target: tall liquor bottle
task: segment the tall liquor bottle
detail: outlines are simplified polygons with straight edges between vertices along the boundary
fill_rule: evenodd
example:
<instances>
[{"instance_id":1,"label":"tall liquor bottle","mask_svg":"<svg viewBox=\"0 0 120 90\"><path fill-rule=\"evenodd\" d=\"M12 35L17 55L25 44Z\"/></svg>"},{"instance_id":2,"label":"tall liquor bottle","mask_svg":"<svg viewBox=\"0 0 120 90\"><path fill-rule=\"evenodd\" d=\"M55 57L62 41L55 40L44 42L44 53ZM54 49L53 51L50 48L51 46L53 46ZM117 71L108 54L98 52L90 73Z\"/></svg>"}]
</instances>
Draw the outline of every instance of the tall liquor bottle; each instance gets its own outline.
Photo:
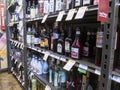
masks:
<instances>
[{"instance_id":1,"label":"tall liquor bottle","mask_svg":"<svg viewBox=\"0 0 120 90\"><path fill-rule=\"evenodd\" d=\"M72 35L72 32L70 26L68 32L68 37L65 38L65 55L69 57L70 57L71 52L72 40L71 33Z\"/></svg>"},{"instance_id":2,"label":"tall liquor bottle","mask_svg":"<svg viewBox=\"0 0 120 90\"><path fill-rule=\"evenodd\" d=\"M62 54L64 54L64 31L62 27L62 24L60 27L61 34L60 37L57 42L57 53Z\"/></svg>"},{"instance_id":3,"label":"tall liquor bottle","mask_svg":"<svg viewBox=\"0 0 120 90\"><path fill-rule=\"evenodd\" d=\"M74 59L80 59L81 58L82 50L83 48L82 43L80 39L80 30L77 26L76 32L76 36L71 48L71 57Z\"/></svg>"},{"instance_id":4,"label":"tall liquor bottle","mask_svg":"<svg viewBox=\"0 0 120 90\"><path fill-rule=\"evenodd\" d=\"M26 10L26 14L27 16L25 17L30 18L30 13L31 5L31 1L28 1Z\"/></svg>"},{"instance_id":5,"label":"tall liquor bottle","mask_svg":"<svg viewBox=\"0 0 120 90\"><path fill-rule=\"evenodd\" d=\"M57 52L57 42L59 38L60 34L59 28L58 27L58 23L56 22L54 26L53 35L51 37L51 50L54 50L52 51Z\"/></svg>"},{"instance_id":6,"label":"tall liquor bottle","mask_svg":"<svg viewBox=\"0 0 120 90\"><path fill-rule=\"evenodd\" d=\"M104 25L101 25L98 29L96 37L96 50L95 63L97 66L100 66L101 64L102 50L103 42L103 33Z\"/></svg>"},{"instance_id":7,"label":"tall liquor bottle","mask_svg":"<svg viewBox=\"0 0 120 90\"><path fill-rule=\"evenodd\" d=\"M31 14L30 12L30 18L32 19L36 17L36 10L35 5L35 1L33 0L32 3L32 5L30 10Z\"/></svg>"}]
</instances>

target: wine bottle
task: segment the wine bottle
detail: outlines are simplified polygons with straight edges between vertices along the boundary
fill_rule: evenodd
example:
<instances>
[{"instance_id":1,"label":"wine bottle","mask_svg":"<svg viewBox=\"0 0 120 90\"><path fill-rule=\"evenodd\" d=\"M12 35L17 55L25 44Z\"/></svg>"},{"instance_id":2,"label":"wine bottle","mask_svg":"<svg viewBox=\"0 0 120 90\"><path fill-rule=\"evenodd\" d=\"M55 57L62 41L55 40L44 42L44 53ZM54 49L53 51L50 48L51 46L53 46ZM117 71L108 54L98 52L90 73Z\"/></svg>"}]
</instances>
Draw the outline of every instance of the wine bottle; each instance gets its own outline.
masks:
<instances>
[{"instance_id":1,"label":"wine bottle","mask_svg":"<svg viewBox=\"0 0 120 90\"><path fill-rule=\"evenodd\" d=\"M31 1L28 1L27 9L26 12L27 16L25 17L30 18L30 13L31 5Z\"/></svg>"},{"instance_id":2,"label":"wine bottle","mask_svg":"<svg viewBox=\"0 0 120 90\"><path fill-rule=\"evenodd\" d=\"M32 3L32 5L30 11L30 18L32 19L36 17L36 10L35 5L35 1L33 0Z\"/></svg>"},{"instance_id":3,"label":"wine bottle","mask_svg":"<svg viewBox=\"0 0 120 90\"><path fill-rule=\"evenodd\" d=\"M69 57L70 57L71 53L72 40L71 34L72 34L71 28L69 27L68 33L68 37L65 38L65 55Z\"/></svg>"},{"instance_id":4,"label":"wine bottle","mask_svg":"<svg viewBox=\"0 0 120 90\"><path fill-rule=\"evenodd\" d=\"M97 66L100 66L101 64L102 50L103 42L103 28L104 30L103 25L101 25L98 29L96 37L96 50L95 63Z\"/></svg>"},{"instance_id":5,"label":"wine bottle","mask_svg":"<svg viewBox=\"0 0 120 90\"><path fill-rule=\"evenodd\" d=\"M81 57L82 51L82 47L83 49L82 43L80 39L80 30L77 26L76 32L76 36L74 41L71 47L71 57L75 59L80 59Z\"/></svg>"}]
</instances>

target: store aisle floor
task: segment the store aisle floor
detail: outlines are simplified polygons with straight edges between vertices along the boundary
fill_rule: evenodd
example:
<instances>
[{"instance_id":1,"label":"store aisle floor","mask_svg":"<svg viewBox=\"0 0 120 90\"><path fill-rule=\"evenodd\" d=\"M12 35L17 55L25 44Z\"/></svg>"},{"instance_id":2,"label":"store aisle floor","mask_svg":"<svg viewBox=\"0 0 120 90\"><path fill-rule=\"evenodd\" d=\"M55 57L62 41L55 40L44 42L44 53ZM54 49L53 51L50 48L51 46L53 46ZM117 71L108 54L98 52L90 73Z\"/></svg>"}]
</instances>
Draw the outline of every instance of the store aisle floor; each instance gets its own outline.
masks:
<instances>
[{"instance_id":1,"label":"store aisle floor","mask_svg":"<svg viewBox=\"0 0 120 90\"><path fill-rule=\"evenodd\" d=\"M12 74L5 73L1 73L0 76L0 90L22 90L22 89L19 85L15 78L14 78Z\"/></svg>"}]
</instances>

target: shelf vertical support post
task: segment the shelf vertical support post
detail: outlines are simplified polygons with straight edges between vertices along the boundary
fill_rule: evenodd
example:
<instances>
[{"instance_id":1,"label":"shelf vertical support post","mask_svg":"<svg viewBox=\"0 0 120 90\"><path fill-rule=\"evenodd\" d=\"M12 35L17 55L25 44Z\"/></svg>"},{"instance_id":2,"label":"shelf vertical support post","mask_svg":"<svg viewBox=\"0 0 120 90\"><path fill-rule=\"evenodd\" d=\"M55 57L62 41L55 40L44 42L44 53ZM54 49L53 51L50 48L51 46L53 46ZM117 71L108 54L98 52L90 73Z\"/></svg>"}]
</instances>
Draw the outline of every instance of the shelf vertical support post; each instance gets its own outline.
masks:
<instances>
[{"instance_id":1,"label":"shelf vertical support post","mask_svg":"<svg viewBox=\"0 0 120 90\"><path fill-rule=\"evenodd\" d=\"M115 45L116 33L117 29L118 15L118 7L117 3L119 3L119 0L109 0L109 7L108 18L108 22L104 23L104 34L103 43L102 54L101 69L101 73L99 86L99 90L111 90L111 84L112 72L113 68L114 56Z\"/></svg>"}]
</instances>

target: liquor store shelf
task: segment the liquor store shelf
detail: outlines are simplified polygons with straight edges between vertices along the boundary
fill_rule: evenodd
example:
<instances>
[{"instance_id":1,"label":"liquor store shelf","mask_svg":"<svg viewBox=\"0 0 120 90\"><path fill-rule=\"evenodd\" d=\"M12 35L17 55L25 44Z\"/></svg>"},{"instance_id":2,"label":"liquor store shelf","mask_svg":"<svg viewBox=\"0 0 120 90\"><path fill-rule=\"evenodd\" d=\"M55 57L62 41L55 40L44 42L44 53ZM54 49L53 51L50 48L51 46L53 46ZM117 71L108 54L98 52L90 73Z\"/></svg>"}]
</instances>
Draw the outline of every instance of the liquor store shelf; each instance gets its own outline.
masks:
<instances>
[{"instance_id":1,"label":"liquor store shelf","mask_svg":"<svg viewBox=\"0 0 120 90\"><path fill-rule=\"evenodd\" d=\"M35 78L45 86L47 85L48 86L52 89L50 90L67 90L65 88L55 87L50 83L48 81L48 75L39 75L34 72L33 72L29 69L33 74Z\"/></svg>"},{"instance_id":2,"label":"liquor store shelf","mask_svg":"<svg viewBox=\"0 0 120 90\"><path fill-rule=\"evenodd\" d=\"M100 75L101 75L101 68L97 66L92 63L88 62L89 58L88 60L85 58L81 59L83 60L74 60L76 62L75 66L79 67L80 68L95 74ZM28 47L30 46L26 47L30 49L38 52L45 55L47 51L47 55L48 54L49 51L49 55L48 56L52 57L53 58L57 59L61 61L66 62L69 60L73 60L73 59L70 58L63 55L60 55L51 51L43 49L36 47ZM120 83L120 73L115 71L114 72L113 70L111 79L116 82Z\"/></svg>"},{"instance_id":3,"label":"liquor store shelf","mask_svg":"<svg viewBox=\"0 0 120 90\"><path fill-rule=\"evenodd\" d=\"M98 6L96 5L92 5L87 7L89 8L85 11L87 12L96 11L98 10ZM30 22L34 21L41 20L43 19L43 15L42 17L31 19L26 20L26 22ZM48 15L48 19L51 18L57 17L58 15L58 13L54 13L56 14L50 14ZM64 15L67 15L68 11L66 11ZM77 7L76 9L78 9ZM77 13L77 12L76 11L76 13Z\"/></svg>"}]
</instances>

